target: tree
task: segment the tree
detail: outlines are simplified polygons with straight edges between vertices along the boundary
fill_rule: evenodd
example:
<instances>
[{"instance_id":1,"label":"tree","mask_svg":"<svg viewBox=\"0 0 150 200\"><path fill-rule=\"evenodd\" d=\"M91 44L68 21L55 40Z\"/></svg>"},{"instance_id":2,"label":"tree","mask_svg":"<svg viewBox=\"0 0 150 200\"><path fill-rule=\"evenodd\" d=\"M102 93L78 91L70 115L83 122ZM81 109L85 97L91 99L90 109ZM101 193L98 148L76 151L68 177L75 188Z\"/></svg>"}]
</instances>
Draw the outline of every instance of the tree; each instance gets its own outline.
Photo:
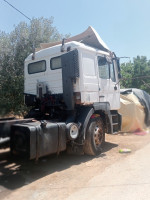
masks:
<instances>
[{"instance_id":1,"label":"tree","mask_svg":"<svg viewBox=\"0 0 150 200\"><path fill-rule=\"evenodd\" d=\"M145 56L137 56L137 57L133 59L133 63L131 62L124 64L126 63L121 64L121 69L123 78L121 82L121 87L124 88L136 88L141 89L147 91L150 95L150 63Z\"/></svg>"},{"instance_id":2,"label":"tree","mask_svg":"<svg viewBox=\"0 0 150 200\"><path fill-rule=\"evenodd\" d=\"M33 52L33 48L38 48L40 45L40 43L44 43L58 41L62 40L64 36L60 34L57 30L53 25L53 18L47 19L43 18L32 19L29 25L28 23L22 22L17 25L12 32L8 34L4 32L0 32L0 109L1 113L0 114L4 114L12 112L19 113L23 111L24 102L23 101L23 78L24 60L29 54Z\"/></svg>"}]
</instances>

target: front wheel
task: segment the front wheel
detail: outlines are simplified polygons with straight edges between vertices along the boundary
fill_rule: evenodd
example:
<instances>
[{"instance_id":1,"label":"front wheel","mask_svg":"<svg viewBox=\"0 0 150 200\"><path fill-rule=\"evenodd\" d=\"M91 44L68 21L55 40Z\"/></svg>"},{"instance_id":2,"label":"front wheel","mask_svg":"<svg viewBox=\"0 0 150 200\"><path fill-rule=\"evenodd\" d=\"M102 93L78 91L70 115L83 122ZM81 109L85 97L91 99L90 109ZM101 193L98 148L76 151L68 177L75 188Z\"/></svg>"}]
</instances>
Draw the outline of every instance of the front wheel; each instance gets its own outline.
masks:
<instances>
[{"instance_id":1,"label":"front wheel","mask_svg":"<svg viewBox=\"0 0 150 200\"><path fill-rule=\"evenodd\" d=\"M105 138L104 127L103 123L100 117L92 119L91 118L88 124L85 140L84 149L84 153L88 155L93 155L95 156L101 153L101 148L104 142L105 142Z\"/></svg>"}]
</instances>

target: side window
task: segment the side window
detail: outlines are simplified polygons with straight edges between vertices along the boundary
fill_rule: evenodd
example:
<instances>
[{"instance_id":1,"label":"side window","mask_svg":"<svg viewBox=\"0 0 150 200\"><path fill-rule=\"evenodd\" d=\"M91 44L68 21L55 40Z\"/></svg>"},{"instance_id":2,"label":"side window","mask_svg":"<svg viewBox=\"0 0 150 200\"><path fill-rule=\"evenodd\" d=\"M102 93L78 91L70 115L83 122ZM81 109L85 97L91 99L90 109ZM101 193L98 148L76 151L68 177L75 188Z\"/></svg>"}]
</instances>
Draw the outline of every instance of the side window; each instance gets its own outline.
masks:
<instances>
[{"instance_id":1,"label":"side window","mask_svg":"<svg viewBox=\"0 0 150 200\"><path fill-rule=\"evenodd\" d=\"M114 67L113 63L110 63L110 77L113 82L116 82L115 74Z\"/></svg>"},{"instance_id":2,"label":"side window","mask_svg":"<svg viewBox=\"0 0 150 200\"><path fill-rule=\"evenodd\" d=\"M50 64L50 68L53 70L62 68L61 60L61 56L56 57L52 58L51 57Z\"/></svg>"},{"instance_id":3,"label":"side window","mask_svg":"<svg viewBox=\"0 0 150 200\"><path fill-rule=\"evenodd\" d=\"M98 63L99 73L99 77L103 79L109 79L109 65L105 57L98 56Z\"/></svg>"},{"instance_id":4,"label":"side window","mask_svg":"<svg viewBox=\"0 0 150 200\"><path fill-rule=\"evenodd\" d=\"M46 70L46 61L44 60L42 61L40 61L28 64L28 73L31 74L43 72L47 71Z\"/></svg>"}]
</instances>

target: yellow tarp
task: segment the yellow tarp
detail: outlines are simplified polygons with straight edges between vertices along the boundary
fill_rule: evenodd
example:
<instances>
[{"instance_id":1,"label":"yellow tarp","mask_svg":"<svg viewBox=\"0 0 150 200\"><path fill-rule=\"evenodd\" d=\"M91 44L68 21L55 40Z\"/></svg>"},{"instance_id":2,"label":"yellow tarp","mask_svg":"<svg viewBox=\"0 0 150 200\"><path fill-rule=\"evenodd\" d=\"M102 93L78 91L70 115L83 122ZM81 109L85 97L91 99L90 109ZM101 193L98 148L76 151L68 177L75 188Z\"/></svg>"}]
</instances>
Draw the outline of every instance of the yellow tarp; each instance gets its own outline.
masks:
<instances>
[{"instance_id":1,"label":"yellow tarp","mask_svg":"<svg viewBox=\"0 0 150 200\"><path fill-rule=\"evenodd\" d=\"M142 129L146 128L144 121L145 117L144 107L141 104L138 99L135 95L131 93L132 94L124 95L120 95L121 107L119 110L119 112L122 116L122 132L133 132L139 129L143 130Z\"/></svg>"}]
</instances>

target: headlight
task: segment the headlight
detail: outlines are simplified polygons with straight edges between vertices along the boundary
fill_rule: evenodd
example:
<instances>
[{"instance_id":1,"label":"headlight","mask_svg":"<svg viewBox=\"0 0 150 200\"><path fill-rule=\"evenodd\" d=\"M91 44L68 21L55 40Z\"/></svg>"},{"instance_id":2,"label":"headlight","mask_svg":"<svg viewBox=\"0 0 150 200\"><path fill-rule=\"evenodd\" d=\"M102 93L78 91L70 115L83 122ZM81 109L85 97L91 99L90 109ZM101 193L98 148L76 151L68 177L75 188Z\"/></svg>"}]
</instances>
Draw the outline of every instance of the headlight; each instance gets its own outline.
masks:
<instances>
[{"instance_id":1,"label":"headlight","mask_svg":"<svg viewBox=\"0 0 150 200\"><path fill-rule=\"evenodd\" d=\"M69 123L68 125L67 123L67 135L70 140L74 140L78 137L79 133L79 129L77 124L73 123Z\"/></svg>"}]
</instances>

